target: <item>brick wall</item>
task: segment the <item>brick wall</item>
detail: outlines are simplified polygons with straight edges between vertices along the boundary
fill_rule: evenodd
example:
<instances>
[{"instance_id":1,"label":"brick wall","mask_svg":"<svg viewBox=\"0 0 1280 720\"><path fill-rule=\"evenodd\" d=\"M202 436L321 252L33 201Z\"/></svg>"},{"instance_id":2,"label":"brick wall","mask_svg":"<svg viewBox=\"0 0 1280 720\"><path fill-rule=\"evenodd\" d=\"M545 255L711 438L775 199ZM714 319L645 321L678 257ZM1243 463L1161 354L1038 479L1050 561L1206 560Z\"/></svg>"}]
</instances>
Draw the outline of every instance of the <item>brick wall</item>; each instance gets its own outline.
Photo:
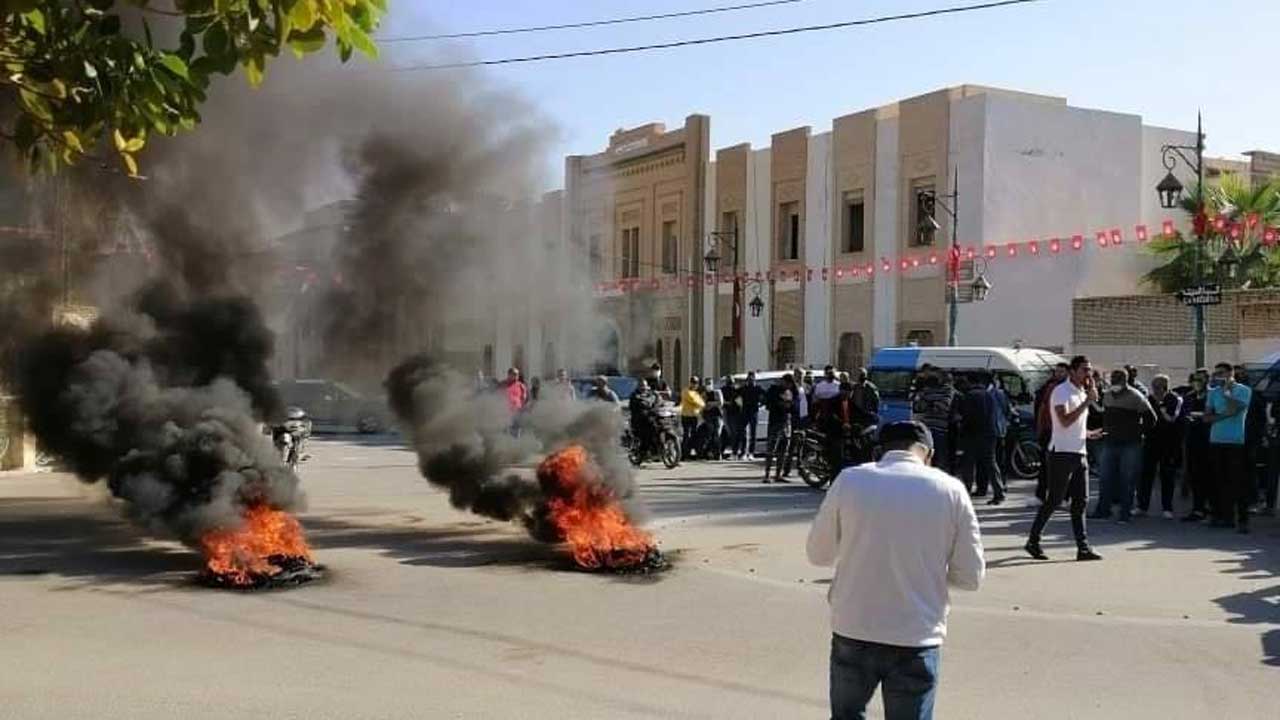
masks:
<instances>
[{"instance_id":1,"label":"brick wall","mask_svg":"<svg viewBox=\"0 0 1280 720\"><path fill-rule=\"evenodd\" d=\"M1193 342L1194 336L1193 312L1171 295L1135 295L1076 299L1073 303L1073 343L1078 346L1115 345L1179 345ZM1235 345L1242 340L1280 337L1280 290L1225 292L1222 305L1206 307L1206 333L1209 344Z\"/></svg>"}]
</instances>

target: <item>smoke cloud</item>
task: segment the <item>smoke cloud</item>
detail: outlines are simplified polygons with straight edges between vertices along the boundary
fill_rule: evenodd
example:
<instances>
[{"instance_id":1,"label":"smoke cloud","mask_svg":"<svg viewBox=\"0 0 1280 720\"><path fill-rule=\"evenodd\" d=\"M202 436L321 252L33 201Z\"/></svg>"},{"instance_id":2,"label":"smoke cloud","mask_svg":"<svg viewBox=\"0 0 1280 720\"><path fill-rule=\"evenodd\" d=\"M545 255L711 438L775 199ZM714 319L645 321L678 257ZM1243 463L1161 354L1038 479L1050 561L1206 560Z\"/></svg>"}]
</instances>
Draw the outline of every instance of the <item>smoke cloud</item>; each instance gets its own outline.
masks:
<instances>
[{"instance_id":1,"label":"smoke cloud","mask_svg":"<svg viewBox=\"0 0 1280 720\"><path fill-rule=\"evenodd\" d=\"M280 510L296 507L302 500L296 475L283 464L255 421L275 411L279 402L267 379L265 364L272 348L271 337L253 305L242 298L186 298L176 288L152 285L136 297L137 314L98 320L90 328L57 328L36 339L25 352L17 375L21 406L42 446L54 453L83 481L93 483L105 480L114 496L125 501L128 514L150 530L192 542L209 529L238 526L244 507L263 504Z\"/></svg>"},{"instance_id":2,"label":"smoke cloud","mask_svg":"<svg viewBox=\"0 0 1280 720\"><path fill-rule=\"evenodd\" d=\"M521 417L519 436L511 434L512 418L503 396L480 389L456 372L424 355L407 359L390 372L386 384L390 403L419 459L420 471L430 483L448 491L452 506L497 520L517 522L527 528L532 536L547 543L562 540L546 521L546 495L536 479L509 469L573 444L584 446L600 468L600 482L611 496L619 500L630 519L638 522L645 513L636 496L632 471L619 445L621 415L612 403L578 402L546 396Z\"/></svg>"}]
</instances>

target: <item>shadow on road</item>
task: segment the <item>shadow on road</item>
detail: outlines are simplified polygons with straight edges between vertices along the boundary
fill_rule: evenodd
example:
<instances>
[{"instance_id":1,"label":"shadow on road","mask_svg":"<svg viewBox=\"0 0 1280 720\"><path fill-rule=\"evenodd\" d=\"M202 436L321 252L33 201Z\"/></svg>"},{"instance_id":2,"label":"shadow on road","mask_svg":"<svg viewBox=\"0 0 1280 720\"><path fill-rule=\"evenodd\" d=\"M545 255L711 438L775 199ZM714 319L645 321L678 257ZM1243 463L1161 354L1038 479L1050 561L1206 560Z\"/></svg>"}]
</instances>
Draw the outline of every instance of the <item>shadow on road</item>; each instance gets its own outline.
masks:
<instances>
[{"instance_id":1,"label":"shadow on road","mask_svg":"<svg viewBox=\"0 0 1280 720\"><path fill-rule=\"evenodd\" d=\"M1255 517L1251 523L1253 533L1241 536L1230 529L1211 528L1199 523L1184 523L1155 516L1135 517L1129 525L1105 520L1088 520L1089 539L1106 556L1110 552L1187 551L1214 550L1230 556L1216 561L1220 572L1251 581L1280 579L1280 523L1275 518ZM1214 602L1231 615L1229 623L1273 626L1261 635L1262 663L1280 668L1280 589L1278 583L1264 588L1215 598ZM976 505L984 537L991 538L1004 536L1024 540L1038 508L1035 504L1025 504L1034 483L1016 483L1011 493L1012 503L995 507ZM1046 531L1046 538L1056 536L1069 541L1070 531L1069 517L1064 506L1055 513ZM1042 562L1018 557L993 561L987 565L992 568L1009 568ZM1176 517L1181 517L1189 508L1186 501L1180 497L1175 500ZM1091 498L1089 508L1093 508L1095 498Z\"/></svg>"},{"instance_id":2,"label":"shadow on road","mask_svg":"<svg viewBox=\"0 0 1280 720\"><path fill-rule=\"evenodd\" d=\"M15 498L0 502L0 578L49 575L98 583L117 581L166 586L188 584L201 566L200 556L193 551L173 545L161 545L148 541L140 529L121 518L109 505L59 499Z\"/></svg>"},{"instance_id":3,"label":"shadow on road","mask_svg":"<svg viewBox=\"0 0 1280 720\"><path fill-rule=\"evenodd\" d=\"M302 520L314 550L345 548L365 548L374 550L405 565L447 568L498 567L521 569L531 572L566 572L578 574L586 572L574 564L568 552L561 546L537 542L512 525L487 521L460 522L447 527L429 527L371 523L363 524L330 516L322 517L308 516ZM601 573L599 576L631 582L647 582L662 579L663 573L634 575Z\"/></svg>"},{"instance_id":4,"label":"shadow on road","mask_svg":"<svg viewBox=\"0 0 1280 720\"><path fill-rule=\"evenodd\" d=\"M654 518L697 516L717 517L743 515L736 521L746 521L755 523L790 522L812 518L825 494L798 482L766 485L758 482L745 481L740 477L712 477L691 478L662 478L646 482L641 487L641 496Z\"/></svg>"}]
</instances>

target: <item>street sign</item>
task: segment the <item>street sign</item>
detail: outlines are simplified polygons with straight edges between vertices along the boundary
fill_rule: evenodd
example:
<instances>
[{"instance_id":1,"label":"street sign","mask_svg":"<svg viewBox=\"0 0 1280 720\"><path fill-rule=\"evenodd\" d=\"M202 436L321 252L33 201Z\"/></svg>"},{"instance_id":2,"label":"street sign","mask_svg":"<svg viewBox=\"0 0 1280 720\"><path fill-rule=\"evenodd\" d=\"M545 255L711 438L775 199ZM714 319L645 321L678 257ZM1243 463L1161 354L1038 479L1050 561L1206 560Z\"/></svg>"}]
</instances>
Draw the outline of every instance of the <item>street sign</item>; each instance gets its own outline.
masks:
<instances>
[{"instance_id":1,"label":"street sign","mask_svg":"<svg viewBox=\"0 0 1280 720\"><path fill-rule=\"evenodd\" d=\"M1176 294L1183 305L1190 306L1220 305L1222 301L1222 294L1220 285L1214 284L1187 287Z\"/></svg>"}]
</instances>

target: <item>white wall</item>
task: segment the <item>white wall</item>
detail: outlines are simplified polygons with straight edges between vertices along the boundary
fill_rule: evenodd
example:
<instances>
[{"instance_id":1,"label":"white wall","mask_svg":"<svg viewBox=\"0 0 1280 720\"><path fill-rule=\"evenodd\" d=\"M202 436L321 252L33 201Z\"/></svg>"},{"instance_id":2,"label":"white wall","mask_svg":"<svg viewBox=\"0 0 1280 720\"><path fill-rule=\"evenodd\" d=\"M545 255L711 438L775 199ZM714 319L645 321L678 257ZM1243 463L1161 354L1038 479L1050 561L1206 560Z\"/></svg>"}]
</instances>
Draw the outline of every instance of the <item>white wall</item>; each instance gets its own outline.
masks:
<instances>
[{"instance_id":1,"label":"white wall","mask_svg":"<svg viewBox=\"0 0 1280 720\"><path fill-rule=\"evenodd\" d=\"M872 335L866 343L868 353L875 348L896 344L896 325L898 314L898 271L884 273L880 267L880 256L894 257L897 253L899 164L899 119L895 116L878 119L876 126L875 184L873 236L871 244L875 255L876 271L873 288L874 300L874 313Z\"/></svg>"},{"instance_id":2,"label":"white wall","mask_svg":"<svg viewBox=\"0 0 1280 720\"><path fill-rule=\"evenodd\" d=\"M754 276L758 272L763 275L769 270L772 229L771 176L771 150L765 149L751 152L747 168L747 199L742 223L744 228L744 270ZM771 302L768 284L766 281L758 290L766 308L761 318L752 318L748 310L744 319L744 361L746 369L769 369L769 358L770 314L768 310ZM749 302L755 295L756 286L749 286L745 294L745 302Z\"/></svg>"},{"instance_id":3,"label":"white wall","mask_svg":"<svg viewBox=\"0 0 1280 720\"><path fill-rule=\"evenodd\" d=\"M810 137L807 157L805 231L805 266L815 271L813 279L805 284L804 333L805 363L821 367L832 362L831 313L831 284L823 281L820 274L821 268L831 266L832 260L834 171L832 133L827 132Z\"/></svg>"},{"instance_id":4,"label":"white wall","mask_svg":"<svg viewBox=\"0 0 1280 720\"><path fill-rule=\"evenodd\" d=\"M708 286L704 283L700 290L703 294L702 323L703 365L699 373L704 377L713 376L718 360L718 338L716 338L714 315L719 288L718 284ZM704 223L701 236L695 239L699 250L696 257L700 260L707 248L707 240L716 229L716 170L714 162L709 162L705 170L706 180L703 202L704 212ZM725 266L733 261L728 259ZM706 268L698 266L699 271Z\"/></svg>"},{"instance_id":5,"label":"white wall","mask_svg":"<svg viewBox=\"0 0 1280 720\"><path fill-rule=\"evenodd\" d=\"M1142 216L1143 205L1134 179L1143 177L1143 130L1139 116L1097 111L992 94L983 99L982 241L999 246L999 255L988 264L987 276L994 288L985 302L962 306L958 326L961 344L1008 345L1019 339L1030 345L1067 346L1072 339L1071 301L1074 297L1127 294L1135 291L1135 280L1149 263L1134 237L1134 226ZM1119 249L1097 247L1094 232L1120 227L1126 240ZM1008 242L1043 241L1039 258L1028 254L1024 243L1016 260L1006 255ZM960 102L959 120L968 126L975 123L972 98ZM1065 240L1057 257L1048 252L1047 241L1054 236ZM1085 244L1081 251L1071 251L1069 237L1083 233Z\"/></svg>"}]
</instances>

